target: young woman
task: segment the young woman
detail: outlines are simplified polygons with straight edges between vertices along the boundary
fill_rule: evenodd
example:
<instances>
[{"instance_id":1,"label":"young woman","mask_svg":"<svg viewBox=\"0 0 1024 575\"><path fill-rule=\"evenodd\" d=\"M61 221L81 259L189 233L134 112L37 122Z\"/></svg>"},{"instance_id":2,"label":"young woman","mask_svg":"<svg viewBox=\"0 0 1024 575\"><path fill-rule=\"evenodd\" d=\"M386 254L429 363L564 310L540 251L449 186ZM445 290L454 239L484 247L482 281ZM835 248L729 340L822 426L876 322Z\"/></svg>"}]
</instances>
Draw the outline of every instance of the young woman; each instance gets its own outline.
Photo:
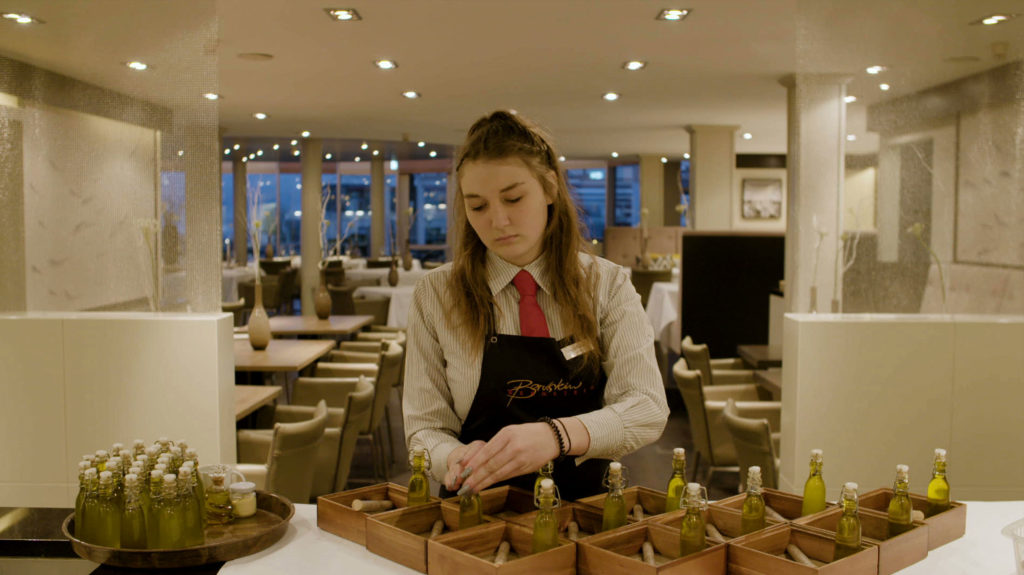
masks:
<instances>
[{"instance_id":1,"label":"young woman","mask_svg":"<svg viewBox=\"0 0 1024 575\"><path fill-rule=\"evenodd\" d=\"M590 255L558 155L542 132L519 116L499 111L478 120L470 129L456 167L457 186L454 213L458 241L453 261L431 272L417 284L408 324L408 345L403 408L408 445L422 445L430 453L434 478L443 482L445 496L457 490L477 492L502 481L532 490L535 472L548 461L556 460L554 478L563 499L572 500L599 492L607 463L659 438L669 413L654 353L653 331L628 276L620 266Z\"/></svg>"}]
</instances>

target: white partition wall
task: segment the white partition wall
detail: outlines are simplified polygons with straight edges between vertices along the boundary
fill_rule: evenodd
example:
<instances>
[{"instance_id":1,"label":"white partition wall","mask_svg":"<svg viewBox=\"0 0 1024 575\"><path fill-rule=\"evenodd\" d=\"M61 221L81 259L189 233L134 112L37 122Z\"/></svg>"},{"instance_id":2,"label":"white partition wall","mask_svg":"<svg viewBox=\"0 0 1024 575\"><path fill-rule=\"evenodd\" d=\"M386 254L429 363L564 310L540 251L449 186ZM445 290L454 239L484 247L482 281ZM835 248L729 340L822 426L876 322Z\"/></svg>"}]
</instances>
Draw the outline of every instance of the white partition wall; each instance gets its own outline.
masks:
<instances>
[{"instance_id":1,"label":"white partition wall","mask_svg":"<svg viewBox=\"0 0 1024 575\"><path fill-rule=\"evenodd\" d=\"M232 323L230 314L66 313L31 313L0 316L0 459L6 462L0 469L0 506L72 507L77 489L77 462L83 454L109 448L115 441L130 445L136 437L149 443L161 436L185 440L198 451L201 464L236 461L235 439Z\"/></svg>"},{"instance_id":2,"label":"white partition wall","mask_svg":"<svg viewBox=\"0 0 1024 575\"><path fill-rule=\"evenodd\" d=\"M892 484L897 463L910 465L912 492L925 493L935 447L947 448L953 499L966 500L1024 499L1024 460L1018 447L1024 428L1024 317L944 315L876 315L787 314L784 327L783 398L780 488L802 494L810 449L823 448L825 455L824 475L830 499L836 499L842 482L857 481L864 491Z\"/></svg>"}]
</instances>

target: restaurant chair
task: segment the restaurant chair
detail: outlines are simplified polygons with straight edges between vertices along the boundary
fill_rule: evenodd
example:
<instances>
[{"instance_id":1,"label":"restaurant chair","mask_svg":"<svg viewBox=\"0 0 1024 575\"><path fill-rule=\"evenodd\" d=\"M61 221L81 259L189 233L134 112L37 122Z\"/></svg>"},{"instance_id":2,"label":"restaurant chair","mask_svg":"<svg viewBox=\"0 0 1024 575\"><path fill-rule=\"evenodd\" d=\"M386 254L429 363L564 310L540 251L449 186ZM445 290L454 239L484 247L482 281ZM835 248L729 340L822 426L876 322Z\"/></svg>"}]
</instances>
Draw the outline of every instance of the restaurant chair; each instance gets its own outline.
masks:
<instances>
[{"instance_id":1,"label":"restaurant chair","mask_svg":"<svg viewBox=\"0 0 1024 575\"><path fill-rule=\"evenodd\" d=\"M779 461L776 455L781 433L774 432L767 418L750 418L741 416L734 400L729 397L722 412L722 416L732 439L738 460L741 492L746 490L747 480L747 471L750 466L760 466L762 474L762 487L778 488L778 473Z\"/></svg>"},{"instance_id":2,"label":"restaurant chair","mask_svg":"<svg viewBox=\"0 0 1024 575\"><path fill-rule=\"evenodd\" d=\"M641 304L646 308L652 286L654 282L668 281L672 281L672 272L671 268L663 270L650 270L633 268L630 274L630 278L637 292L641 297Z\"/></svg>"},{"instance_id":3,"label":"restaurant chair","mask_svg":"<svg viewBox=\"0 0 1024 575\"><path fill-rule=\"evenodd\" d=\"M245 298L242 298L233 302L222 302L221 306L222 308L222 312L233 314L233 325L238 326L243 325L243 316L246 302Z\"/></svg>"},{"instance_id":4,"label":"restaurant chair","mask_svg":"<svg viewBox=\"0 0 1024 575\"><path fill-rule=\"evenodd\" d=\"M327 288L331 298L331 315L355 315L355 309L353 293L357 286L347 285L338 286L336 285L328 285Z\"/></svg>"},{"instance_id":5,"label":"restaurant chair","mask_svg":"<svg viewBox=\"0 0 1024 575\"><path fill-rule=\"evenodd\" d=\"M263 307L269 315L275 315L278 311L281 305L281 301L278 276L271 275L261 276L262 288ZM255 279L246 279L238 282L238 290L240 299L246 300L245 309L251 310L255 302Z\"/></svg>"},{"instance_id":6,"label":"restaurant chair","mask_svg":"<svg viewBox=\"0 0 1024 575\"><path fill-rule=\"evenodd\" d=\"M390 297L373 295L353 295L354 314L359 315L370 315L374 317L372 324L383 325L387 324L390 304Z\"/></svg>"},{"instance_id":7,"label":"restaurant chair","mask_svg":"<svg viewBox=\"0 0 1024 575\"><path fill-rule=\"evenodd\" d=\"M366 258L366 266L368 269L381 268L386 268L390 267L393 258L387 257L382 257L380 258Z\"/></svg>"},{"instance_id":8,"label":"restaurant chair","mask_svg":"<svg viewBox=\"0 0 1024 575\"><path fill-rule=\"evenodd\" d=\"M279 289L280 295L279 299L280 303L280 313L287 314L292 314L294 311L294 300L300 296L297 280L298 280L298 269L289 266L285 268L277 274L279 285Z\"/></svg>"},{"instance_id":9,"label":"restaurant chair","mask_svg":"<svg viewBox=\"0 0 1024 575\"><path fill-rule=\"evenodd\" d=\"M282 496L296 503L305 503L310 500L318 450L327 425L328 411L326 402L319 401L310 420L294 423L275 423L268 443L262 437L255 441L267 444L266 457L262 463L243 462L242 454L249 455L256 452L256 448L243 443L246 439L244 435L239 438L238 450L240 463L235 466L248 480L256 484L257 489L263 489Z\"/></svg>"},{"instance_id":10,"label":"restaurant chair","mask_svg":"<svg viewBox=\"0 0 1024 575\"><path fill-rule=\"evenodd\" d=\"M385 341L383 340L393 341L401 345L405 345L406 341L406 334L404 330L400 331L377 331L360 331L355 334L356 341Z\"/></svg>"},{"instance_id":11,"label":"restaurant chair","mask_svg":"<svg viewBox=\"0 0 1024 575\"><path fill-rule=\"evenodd\" d=\"M739 466L736 451L729 433L721 416L728 399L733 399L740 414L745 417L767 418L774 429L778 429L781 417L781 402L759 400L759 388L756 384L702 386L700 371L690 370L685 359L680 359L673 367L673 377L686 405L696 454L691 468L693 479L697 480L701 459L706 460L708 468L706 474L699 482L706 485L716 471L739 472Z\"/></svg>"},{"instance_id":12,"label":"restaurant chair","mask_svg":"<svg viewBox=\"0 0 1024 575\"><path fill-rule=\"evenodd\" d=\"M386 348L386 346L389 340L369 341L344 340L339 342L337 350L344 351L372 352L374 353L379 352Z\"/></svg>"},{"instance_id":13,"label":"restaurant chair","mask_svg":"<svg viewBox=\"0 0 1024 575\"><path fill-rule=\"evenodd\" d=\"M708 344L694 344L691 338L688 334L681 342L681 351L689 366L700 371L705 385L751 383L755 382L753 370L743 368L744 364L740 358L731 358L711 359Z\"/></svg>"}]
</instances>

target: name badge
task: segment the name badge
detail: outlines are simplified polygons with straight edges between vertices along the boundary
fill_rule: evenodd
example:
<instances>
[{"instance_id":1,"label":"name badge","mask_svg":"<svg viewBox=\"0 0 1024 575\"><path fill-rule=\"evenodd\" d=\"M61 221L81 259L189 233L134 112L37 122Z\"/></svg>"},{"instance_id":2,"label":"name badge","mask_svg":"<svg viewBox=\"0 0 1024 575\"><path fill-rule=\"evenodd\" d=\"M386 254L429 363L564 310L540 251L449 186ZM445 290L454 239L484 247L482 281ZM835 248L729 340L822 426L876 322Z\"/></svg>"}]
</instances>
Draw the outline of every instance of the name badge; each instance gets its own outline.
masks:
<instances>
[{"instance_id":1,"label":"name badge","mask_svg":"<svg viewBox=\"0 0 1024 575\"><path fill-rule=\"evenodd\" d=\"M577 342L566 346L561 349L561 352L567 361L579 356L589 351L592 347L582 342Z\"/></svg>"}]
</instances>

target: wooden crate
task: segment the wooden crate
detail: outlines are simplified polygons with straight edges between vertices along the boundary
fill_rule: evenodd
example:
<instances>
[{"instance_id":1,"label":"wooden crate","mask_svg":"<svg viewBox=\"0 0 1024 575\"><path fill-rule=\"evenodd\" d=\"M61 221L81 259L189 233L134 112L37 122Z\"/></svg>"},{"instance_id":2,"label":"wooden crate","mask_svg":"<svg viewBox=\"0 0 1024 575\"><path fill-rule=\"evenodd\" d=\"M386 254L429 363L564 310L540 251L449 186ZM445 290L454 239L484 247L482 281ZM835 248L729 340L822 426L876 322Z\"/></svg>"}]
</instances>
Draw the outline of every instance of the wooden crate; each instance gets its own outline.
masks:
<instances>
[{"instance_id":1,"label":"wooden crate","mask_svg":"<svg viewBox=\"0 0 1024 575\"><path fill-rule=\"evenodd\" d=\"M407 487L393 483L384 483L317 497L317 524L319 528L339 536L365 545L365 520L368 514L351 508L351 504L355 499L370 500L391 500L395 508L407 507ZM435 502L438 498L432 498Z\"/></svg>"},{"instance_id":2,"label":"wooden crate","mask_svg":"<svg viewBox=\"0 0 1024 575\"><path fill-rule=\"evenodd\" d=\"M433 525L439 519L444 522L445 529L442 533L458 530L458 510L448 507L442 508L440 501L427 504L401 508L369 516L366 518L365 541L367 549L376 554L426 574L428 556L427 545Z\"/></svg>"},{"instance_id":3,"label":"wooden crate","mask_svg":"<svg viewBox=\"0 0 1024 575\"><path fill-rule=\"evenodd\" d=\"M512 486L501 486L480 492L482 511L484 515L488 515L500 519L508 519L536 510L532 492ZM457 511L460 497L456 496L442 500L442 504L449 507L453 506Z\"/></svg>"},{"instance_id":4,"label":"wooden crate","mask_svg":"<svg viewBox=\"0 0 1024 575\"><path fill-rule=\"evenodd\" d=\"M559 537L559 546L540 553L532 553L532 529L512 522L496 521L449 533L428 541L427 572L431 575L460 575L464 574L505 575L535 575L539 573L555 575L573 575L576 571L576 544ZM493 561L501 541L508 541L511 549L507 562L497 566Z\"/></svg>"},{"instance_id":5,"label":"wooden crate","mask_svg":"<svg viewBox=\"0 0 1024 575\"><path fill-rule=\"evenodd\" d=\"M963 536L966 528L966 518L967 508L966 504L953 501L949 510L931 517L927 517L924 521L928 528L928 551L932 550ZM887 513L888 505L894 495L892 488L880 488L863 494L859 498L860 509L869 509ZM915 510L926 512L928 507L927 496L918 494L910 494L911 501Z\"/></svg>"},{"instance_id":6,"label":"wooden crate","mask_svg":"<svg viewBox=\"0 0 1024 575\"><path fill-rule=\"evenodd\" d=\"M581 541L601 532L603 515L601 510L589 506L573 503L565 504L554 510L560 536L567 537L568 522L575 521L579 528L577 541ZM537 516L537 511L508 519L508 521L532 528ZM631 518L626 521L632 523Z\"/></svg>"},{"instance_id":7,"label":"wooden crate","mask_svg":"<svg viewBox=\"0 0 1024 575\"><path fill-rule=\"evenodd\" d=\"M628 517L632 519L634 506L639 503L643 509L645 520L652 516L664 514L665 510L666 493L641 486L634 486L623 489L623 495L626 505ZM576 500L579 504L593 507L603 512L604 503L607 493L604 493Z\"/></svg>"},{"instance_id":8,"label":"wooden crate","mask_svg":"<svg viewBox=\"0 0 1024 575\"><path fill-rule=\"evenodd\" d=\"M740 511L724 507L715 507L709 505L703 514L705 522L715 526L723 536L723 540L713 539L719 542L726 542L741 535L741 524L742 516ZM651 520L676 530L680 529L682 519L685 514L685 510L678 510ZM777 519L766 518L766 528L780 523Z\"/></svg>"},{"instance_id":9,"label":"wooden crate","mask_svg":"<svg viewBox=\"0 0 1024 575\"><path fill-rule=\"evenodd\" d=\"M802 496L768 488L764 488L762 494L766 505L774 510L787 520L793 520L802 516ZM745 492L711 503L710 506L724 507L737 510L741 510L747 494ZM833 503L826 503L826 509L838 507Z\"/></svg>"},{"instance_id":10,"label":"wooden crate","mask_svg":"<svg viewBox=\"0 0 1024 575\"><path fill-rule=\"evenodd\" d=\"M577 570L582 575L724 575L726 571L726 544L710 541L704 550L680 558L680 534L678 529L672 529L653 521L644 521L590 537L585 541L577 542ZM655 551L655 566L644 562L642 558L642 546L645 541L651 541Z\"/></svg>"},{"instance_id":11,"label":"wooden crate","mask_svg":"<svg viewBox=\"0 0 1024 575\"><path fill-rule=\"evenodd\" d=\"M879 575L889 575L925 558L928 552L928 527L924 522L914 521L914 528L909 531L890 538L888 532L888 515L873 510L861 509L859 513L863 539L878 546L879 559L878 568ZM794 523L821 530L833 538L842 512L840 507L797 519Z\"/></svg>"},{"instance_id":12,"label":"wooden crate","mask_svg":"<svg viewBox=\"0 0 1024 575\"><path fill-rule=\"evenodd\" d=\"M819 530L789 523L776 525L732 540L728 544L728 570L729 574L796 575L877 575L878 563L878 547L870 543L862 542L862 551L834 562L835 540ZM783 555L789 543L797 545L817 566L811 567L791 560Z\"/></svg>"}]
</instances>

